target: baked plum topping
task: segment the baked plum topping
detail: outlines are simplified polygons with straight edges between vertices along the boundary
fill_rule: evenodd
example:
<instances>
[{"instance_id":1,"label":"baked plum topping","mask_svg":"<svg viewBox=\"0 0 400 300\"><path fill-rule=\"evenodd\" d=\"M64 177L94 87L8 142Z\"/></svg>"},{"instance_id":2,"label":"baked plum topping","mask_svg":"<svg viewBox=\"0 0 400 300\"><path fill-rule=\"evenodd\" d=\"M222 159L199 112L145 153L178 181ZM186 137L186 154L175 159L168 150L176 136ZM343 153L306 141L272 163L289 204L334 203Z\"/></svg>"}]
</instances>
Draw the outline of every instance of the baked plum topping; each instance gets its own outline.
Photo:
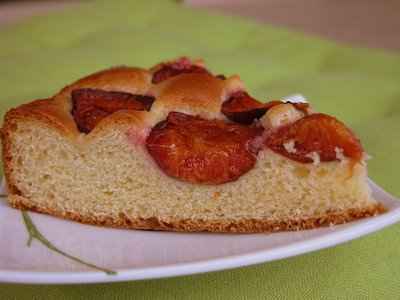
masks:
<instances>
[{"instance_id":1,"label":"baked plum topping","mask_svg":"<svg viewBox=\"0 0 400 300\"><path fill-rule=\"evenodd\" d=\"M206 184L220 184L236 180L242 175L252 169L256 161L257 148L253 144L254 139L262 134L263 130L259 128L230 123L218 120L209 120L176 112L171 112L166 119L155 126L147 138L146 147L156 163L167 175L188 182Z\"/></svg>"},{"instance_id":2,"label":"baked plum topping","mask_svg":"<svg viewBox=\"0 0 400 300\"><path fill-rule=\"evenodd\" d=\"M251 124L254 120L262 117L268 109L283 102L279 101L272 101L267 103L263 103L258 101L252 97L245 91L239 91L234 93L223 103L221 111L226 116L231 120L238 123L243 124Z\"/></svg>"},{"instance_id":3,"label":"baked plum topping","mask_svg":"<svg viewBox=\"0 0 400 300\"><path fill-rule=\"evenodd\" d=\"M188 73L197 73L210 74L210 72L206 69L204 67L193 64L189 58L183 57L174 62L166 63L162 64L160 68L154 73L152 79L152 83L156 84L161 82L167 79L181 74Z\"/></svg>"},{"instance_id":4,"label":"baked plum topping","mask_svg":"<svg viewBox=\"0 0 400 300\"><path fill-rule=\"evenodd\" d=\"M331 116L319 113L306 116L291 124L266 133L265 145L272 150L293 160L304 163L310 163L314 161L313 155L318 154L319 160L325 162L330 161L339 160L342 155L358 161L362 158L363 149L359 141L349 128L346 127L342 122Z\"/></svg>"},{"instance_id":5,"label":"baked plum topping","mask_svg":"<svg viewBox=\"0 0 400 300\"><path fill-rule=\"evenodd\" d=\"M104 118L119 110L132 110L149 111L154 100L153 96L137 95L124 92L108 91L97 89L84 88L71 91L72 105L72 114L78 128L81 132L88 133Z\"/></svg>"}]
</instances>

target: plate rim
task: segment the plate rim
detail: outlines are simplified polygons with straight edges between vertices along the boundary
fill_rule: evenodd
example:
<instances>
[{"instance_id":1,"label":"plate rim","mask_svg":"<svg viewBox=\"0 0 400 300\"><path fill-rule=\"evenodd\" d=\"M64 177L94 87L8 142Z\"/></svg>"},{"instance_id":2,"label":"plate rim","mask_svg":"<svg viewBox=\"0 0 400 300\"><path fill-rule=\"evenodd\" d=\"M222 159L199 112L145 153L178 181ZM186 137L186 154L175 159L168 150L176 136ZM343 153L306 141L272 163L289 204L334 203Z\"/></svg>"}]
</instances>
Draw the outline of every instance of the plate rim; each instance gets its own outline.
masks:
<instances>
[{"instance_id":1,"label":"plate rim","mask_svg":"<svg viewBox=\"0 0 400 300\"><path fill-rule=\"evenodd\" d=\"M117 269L118 275L108 275L99 271L58 272L50 271L21 271L0 269L0 282L7 283L52 284L72 284L118 282L165 278L219 271L258 264L292 257L307 253L313 252L335 246L358 238L372 233L394 224L400 221L400 205L383 214L362 220L358 223L338 231L285 245L273 249L263 250L259 250L242 254L227 256L211 259L205 259L193 262L189 262L174 264L169 264L157 267L132 268L126 269ZM372 189L395 202L397 198L391 195L369 179L369 183ZM334 225L337 226L346 226L344 225Z\"/></svg>"}]
</instances>

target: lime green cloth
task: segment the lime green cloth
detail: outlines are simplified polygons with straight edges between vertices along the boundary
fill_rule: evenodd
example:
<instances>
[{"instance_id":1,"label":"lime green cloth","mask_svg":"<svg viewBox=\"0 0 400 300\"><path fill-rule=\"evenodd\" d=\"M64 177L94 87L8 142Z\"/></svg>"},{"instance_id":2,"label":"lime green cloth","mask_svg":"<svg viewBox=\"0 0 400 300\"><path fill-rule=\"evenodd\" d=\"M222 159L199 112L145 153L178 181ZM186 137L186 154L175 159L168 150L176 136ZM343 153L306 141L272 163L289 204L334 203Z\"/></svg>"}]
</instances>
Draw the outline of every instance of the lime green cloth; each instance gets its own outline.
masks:
<instances>
[{"instance_id":1,"label":"lime green cloth","mask_svg":"<svg viewBox=\"0 0 400 300\"><path fill-rule=\"evenodd\" d=\"M192 11L172 1L98 1L84 4L79 8L36 19L29 22L0 31L0 110L2 114L9 108L21 103L51 95L66 84L84 75L109 66L124 64L148 67L157 62L183 55L203 58L215 73L231 74L239 73L253 95L265 100L299 92L307 96L317 109L337 116L351 126L360 135L366 149L373 158L369 163L370 176L391 193L400 196L400 55L376 50L357 49L338 45L334 43L231 17L223 17L199 11ZM169 279L125 283L65 286L44 286L0 284L0 299L144 299L269 299L356 299L400 299L400 225L396 225L372 235L337 247L280 261L228 271Z\"/></svg>"}]
</instances>

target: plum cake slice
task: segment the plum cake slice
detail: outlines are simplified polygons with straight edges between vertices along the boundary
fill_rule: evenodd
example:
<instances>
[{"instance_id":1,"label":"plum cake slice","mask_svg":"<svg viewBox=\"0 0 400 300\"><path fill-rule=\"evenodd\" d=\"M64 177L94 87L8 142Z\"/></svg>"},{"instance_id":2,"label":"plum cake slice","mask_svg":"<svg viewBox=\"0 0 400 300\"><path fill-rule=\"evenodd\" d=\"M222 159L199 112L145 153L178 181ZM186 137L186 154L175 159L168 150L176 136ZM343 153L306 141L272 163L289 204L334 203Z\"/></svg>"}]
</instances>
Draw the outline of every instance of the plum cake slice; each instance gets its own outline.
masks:
<instances>
[{"instance_id":1,"label":"plum cake slice","mask_svg":"<svg viewBox=\"0 0 400 300\"><path fill-rule=\"evenodd\" d=\"M367 181L366 155L359 140L351 130L334 117L314 111L308 103L293 103L277 100L262 103L250 95L237 75L227 77L211 73L201 61L181 58L174 61L161 63L150 69L127 67L116 67L90 75L67 86L54 96L24 104L6 113L2 130L3 162L9 193L9 202L15 208L31 210L90 224L137 229L185 231L236 232L265 232L307 229L346 222L384 212L384 207L372 197Z\"/></svg>"}]
</instances>

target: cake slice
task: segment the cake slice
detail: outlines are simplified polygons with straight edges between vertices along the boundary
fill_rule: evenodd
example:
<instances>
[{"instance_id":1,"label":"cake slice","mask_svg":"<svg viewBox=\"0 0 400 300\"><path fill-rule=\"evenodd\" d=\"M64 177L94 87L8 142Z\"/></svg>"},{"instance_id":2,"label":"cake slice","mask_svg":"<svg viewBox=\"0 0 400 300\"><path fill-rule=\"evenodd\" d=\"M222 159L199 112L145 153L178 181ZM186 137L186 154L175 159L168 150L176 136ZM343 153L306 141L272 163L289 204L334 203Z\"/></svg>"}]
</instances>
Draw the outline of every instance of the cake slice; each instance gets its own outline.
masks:
<instances>
[{"instance_id":1,"label":"cake slice","mask_svg":"<svg viewBox=\"0 0 400 300\"><path fill-rule=\"evenodd\" d=\"M6 113L2 130L3 162L9 193L9 202L15 208L31 210L90 224L138 229L184 231L239 232L245 233L308 229L334 224L338 224L378 214L386 209L372 197L367 181L366 156L360 142L349 128L332 116L314 112L308 103L291 103L277 100L264 103L251 96L237 75L229 77L212 74L201 62L182 58L177 60L160 64L150 69L118 67L92 74L69 85L52 97L22 105Z\"/></svg>"}]
</instances>

